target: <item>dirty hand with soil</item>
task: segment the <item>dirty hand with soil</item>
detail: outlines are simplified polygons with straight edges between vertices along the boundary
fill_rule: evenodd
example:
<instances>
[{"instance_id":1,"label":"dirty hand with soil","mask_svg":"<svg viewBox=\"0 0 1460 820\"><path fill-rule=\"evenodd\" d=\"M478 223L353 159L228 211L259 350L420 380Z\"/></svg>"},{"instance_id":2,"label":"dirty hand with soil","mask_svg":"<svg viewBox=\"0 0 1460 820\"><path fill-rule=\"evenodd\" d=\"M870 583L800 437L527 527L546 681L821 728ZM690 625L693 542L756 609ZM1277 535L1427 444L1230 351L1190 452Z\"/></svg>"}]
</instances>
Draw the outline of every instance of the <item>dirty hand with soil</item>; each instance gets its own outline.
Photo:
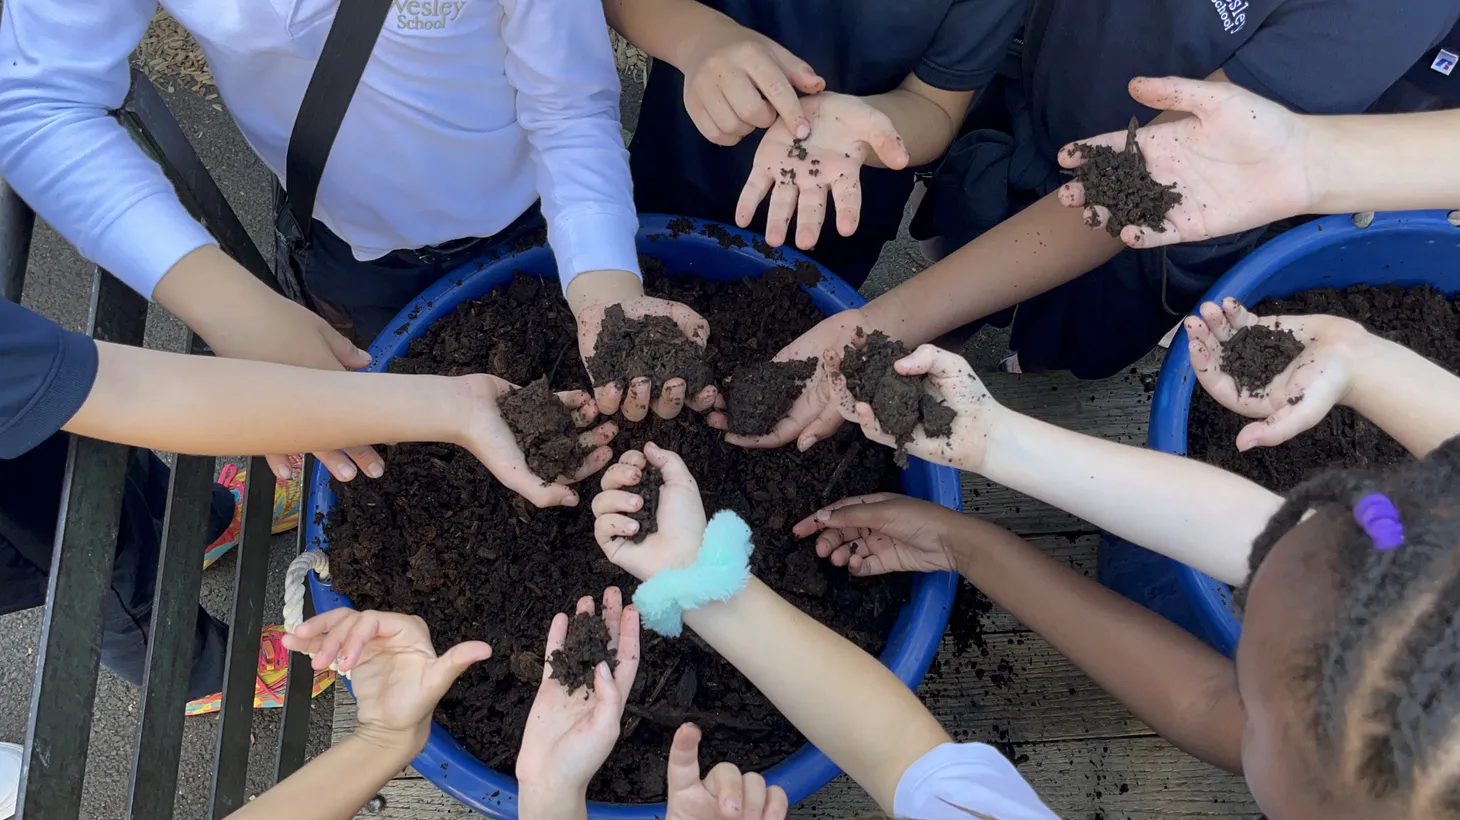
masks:
<instances>
[{"instance_id":1,"label":"dirty hand with soil","mask_svg":"<svg viewBox=\"0 0 1460 820\"><path fill-rule=\"evenodd\" d=\"M836 225L839 235L851 236L859 225L862 195L861 168L866 163L898 170L907 166L910 156L891 119L863 98L826 92L801 99L802 108L811 122L809 136L799 139L784 120L777 120L763 136L736 208L735 221L741 228L750 225L762 200L771 195L765 235L768 243L776 248L785 243L792 216L797 220L796 246L804 250L813 248L820 237L827 212L827 196L829 192L837 212Z\"/></svg>"},{"instance_id":2,"label":"dirty hand with soil","mask_svg":"<svg viewBox=\"0 0 1460 820\"><path fill-rule=\"evenodd\" d=\"M841 499L809 515L794 526L793 533L800 538L816 537L815 548L818 556L830 560L834 566L847 567L854 576L865 577L900 572L961 572L964 558L956 548L952 534L965 516L946 507L899 494L883 492Z\"/></svg>"},{"instance_id":3,"label":"dirty hand with soil","mask_svg":"<svg viewBox=\"0 0 1460 820\"><path fill-rule=\"evenodd\" d=\"M641 451L627 450L601 478L602 490L592 501L595 523L595 537L609 561L643 581L667 569L688 567L695 563L707 523L697 482L680 456L649 442ZM660 475L662 482L655 496L655 510L650 524L642 526L635 517L645 509L646 500L639 486L651 469Z\"/></svg>"},{"instance_id":4,"label":"dirty hand with soil","mask_svg":"<svg viewBox=\"0 0 1460 820\"><path fill-rule=\"evenodd\" d=\"M667 803L665 820L782 820L789 810L787 794L780 786L768 787L763 777L756 773L743 773L734 764L723 762L713 767L702 780L700 776L699 745L702 734L697 726L686 723L676 731L669 754L667 770Z\"/></svg>"},{"instance_id":5,"label":"dirty hand with soil","mask_svg":"<svg viewBox=\"0 0 1460 820\"><path fill-rule=\"evenodd\" d=\"M638 613L633 606L624 607L620 591L612 586L603 592L601 618L595 615L594 598L586 596L578 601L574 618L559 612L551 623L544 655L538 660L541 684L528 718L516 767L522 816L538 818L578 818L586 815L587 787L618 741L623 713L638 670L640 654Z\"/></svg>"},{"instance_id":6,"label":"dirty hand with soil","mask_svg":"<svg viewBox=\"0 0 1460 820\"><path fill-rule=\"evenodd\" d=\"M639 277L625 271L602 271L578 276L569 284L568 301L576 318L579 351L594 386L598 410L610 416L621 410L628 421L640 422L652 411L658 418L675 418L686 405L698 412L708 411L716 402L717 390L707 380L700 362L710 331L708 322L685 304L645 295Z\"/></svg>"}]
</instances>

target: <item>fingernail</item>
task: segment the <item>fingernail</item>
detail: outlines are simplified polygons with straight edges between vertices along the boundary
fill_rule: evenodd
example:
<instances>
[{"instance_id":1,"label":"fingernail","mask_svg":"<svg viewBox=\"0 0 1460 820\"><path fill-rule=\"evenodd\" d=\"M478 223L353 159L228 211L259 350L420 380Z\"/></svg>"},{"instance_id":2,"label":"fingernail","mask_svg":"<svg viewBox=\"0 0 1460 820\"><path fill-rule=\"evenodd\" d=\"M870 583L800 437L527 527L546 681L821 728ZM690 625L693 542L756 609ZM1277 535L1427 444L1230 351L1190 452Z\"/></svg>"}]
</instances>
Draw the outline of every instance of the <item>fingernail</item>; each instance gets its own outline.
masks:
<instances>
[{"instance_id":1,"label":"fingernail","mask_svg":"<svg viewBox=\"0 0 1460 820\"><path fill-rule=\"evenodd\" d=\"M628 532L632 534L639 530L639 525L637 521L630 520L627 526Z\"/></svg>"},{"instance_id":2,"label":"fingernail","mask_svg":"<svg viewBox=\"0 0 1460 820\"><path fill-rule=\"evenodd\" d=\"M346 465L341 470L343 477L347 481L353 479L356 475L356 468L352 465Z\"/></svg>"},{"instance_id":3,"label":"fingernail","mask_svg":"<svg viewBox=\"0 0 1460 820\"><path fill-rule=\"evenodd\" d=\"M600 679L606 681L612 678L612 674L607 662L600 662L596 668L596 673Z\"/></svg>"},{"instance_id":4,"label":"fingernail","mask_svg":"<svg viewBox=\"0 0 1460 820\"><path fill-rule=\"evenodd\" d=\"M281 466L276 469L277 476L280 480L289 481L292 477L292 470L286 466Z\"/></svg>"},{"instance_id":5,"label":"fingernail","mask_svg":"<svg viewBox=\"0 0 1460 820\"><path fill-rule=\"evenodd\" d=\"M819 521L825 521L829 520L830 512L824 508L815 512L815 519Z\"/></svg>"},{"instance_id":6,"label":"fingernail","mask_svg":"<svg viewBox=\"0 0 1460 820\"><path fill-rule=\"evenodd\" d=\"M578 497L574 494L570 493L563 498L563 506L576 506L579 502Z\"/></svg>"},{"instance_id":7,"label":"fingernail","mask_svg":"<svg viewBox=\"0 0 1460 820\"><path fill-rule=\"evenodd\" d=\"M809 124L803 121L804 122L799 123L796 132L797 138L804 139L809 136L811 130Z\"/></svg>"},{"instance_id":8,"label":"fingernail","mask_svg":"<svg viewBox=\"0 0 1460 820\"><path fill-rule=\"evenodd\" d=\"M383 474L383 465L376 463L371 463L366 469L368 475L373 478L380 478Z\"/></svg>"},{"instance_id":9,"label":"fingernail","mask_svg":"<svg viewBox=\"0 0 1460 820\"><path fill-rule=\"evenodd\" d=\"M817 437L813 435L809 435L802 438L798 444L799 449L803 452L807 450L817 442Z\"/></svg>"}]
</instances>

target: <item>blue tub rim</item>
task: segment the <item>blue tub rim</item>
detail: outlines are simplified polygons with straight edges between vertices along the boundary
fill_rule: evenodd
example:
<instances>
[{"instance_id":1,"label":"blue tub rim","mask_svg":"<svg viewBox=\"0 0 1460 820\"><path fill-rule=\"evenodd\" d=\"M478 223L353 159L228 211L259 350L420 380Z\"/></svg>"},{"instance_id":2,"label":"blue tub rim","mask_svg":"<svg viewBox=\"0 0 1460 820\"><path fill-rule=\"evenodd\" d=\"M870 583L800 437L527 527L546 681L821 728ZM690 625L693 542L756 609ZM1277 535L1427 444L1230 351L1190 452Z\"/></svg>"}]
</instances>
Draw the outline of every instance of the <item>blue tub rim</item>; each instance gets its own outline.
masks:
<instances>
[{"instance_id":1,"label":"blue tub rim","mask_svg":"<svg viewBox=\"0 0 1460 820\"><path fill-rule=\"evenodd\" d=\"M549 247L541 246L516 253L484 257L465 264L427 288L388 324L368 350L372 358L366 372L380 372L437 318L453 311L460 302L480 296L508 279L515 270L546 265L555 271ZM653 214L640 216L639 251L653 256L656 246L690 245L717 254L732 253L750 260L763 271L779 266L815 265L823 277L814 288L806 288L819 308L828 314L865 305L865 300L857 291L805 255L786 247L768 256L756 250L764 237L713 221ZM910 600L895 623L880 660L908 686L915 689L931 665L947 626L958 584L956 572L920 573L913 578ZM516 778L488 768L433 721L425 750L411 764L427 780L471 809L495 818L516 818ZM823 787L840 774L840 769L809 742L764 773L769 784L783 786L793 806ZM958 471L912 458L903 473L904 491L956 511L963 510ZM335 501L327 471L316 468L306 489L305 536L310 549L328 550L322 523ZM613 804L590 802L589 815L596 820L663 820L665 804ZM306 578L318 613L352 604L312 571ZM744 241L744 247L722 247L721 239L700 232L710 225Z\"/></svg>"},{"instance_id":2,"label":"blue tub rim","mask_svg":"<svg viewBox=\"0 0 1460 820\"><path fill-rule=\"evenodd\" d=\"M1368 227L1357 227L1353 215L1326 216L1292 228L1262 246L1235 265L1205 293L1198 304L1233 297L1247 305L1253 295L1282 297L1317 285L1263 287L1274 284L1273 273L1316 251L1351 242L1360 231L1364 236L1412 232L1416 230L1456 231L1458 227L1449 221L1449 210L1377 212ZM1186 456L1189 408L1197 381L1190 360L1187 335L1183 325L1173 339L1160 369L1152 402L1148 439L1151 449ZM1173 562L1178 581L1215 646L1231 656L1241 635L1241 621L1233 609L1230 586L1180 562ZM1400 285L1433 284L1432 280L1417 277L1391 280Z\"/></svg>"}]
</instances>

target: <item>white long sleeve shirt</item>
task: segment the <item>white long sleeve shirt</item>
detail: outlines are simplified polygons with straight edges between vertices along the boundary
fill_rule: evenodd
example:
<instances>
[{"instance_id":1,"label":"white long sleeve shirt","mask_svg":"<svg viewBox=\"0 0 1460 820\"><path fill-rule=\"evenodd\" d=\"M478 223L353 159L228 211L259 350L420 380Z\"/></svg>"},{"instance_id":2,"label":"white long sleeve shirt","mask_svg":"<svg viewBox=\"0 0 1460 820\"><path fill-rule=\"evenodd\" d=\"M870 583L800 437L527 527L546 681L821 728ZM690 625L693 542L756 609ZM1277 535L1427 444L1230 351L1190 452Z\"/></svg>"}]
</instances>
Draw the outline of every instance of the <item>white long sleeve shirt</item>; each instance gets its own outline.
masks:
<instances>
[{"instance_id":1,"label":"white long sleeve shirt","mask_svg":"<svg viewBox=\"0 0 1460 820\"><path fill-rule=\"evenodd\" d=\"M350 244L358 260L465 237L493 235L540 198L565 289L573 275L594 269L638 270L634 243L637 221L619 119L619 84L600 0L395 0L322 175L314 216ZM83 254L146 296L179 258L213 239L184 209L161 171L108 112L120 106L129 86L128 60L155 13L155 0L5 0L0 25L0 175ZM167 11L192 33L205 53L222 97L249 144L282 181L292 125L340 0L163 0Z\"/></svg>"}]
</instances>

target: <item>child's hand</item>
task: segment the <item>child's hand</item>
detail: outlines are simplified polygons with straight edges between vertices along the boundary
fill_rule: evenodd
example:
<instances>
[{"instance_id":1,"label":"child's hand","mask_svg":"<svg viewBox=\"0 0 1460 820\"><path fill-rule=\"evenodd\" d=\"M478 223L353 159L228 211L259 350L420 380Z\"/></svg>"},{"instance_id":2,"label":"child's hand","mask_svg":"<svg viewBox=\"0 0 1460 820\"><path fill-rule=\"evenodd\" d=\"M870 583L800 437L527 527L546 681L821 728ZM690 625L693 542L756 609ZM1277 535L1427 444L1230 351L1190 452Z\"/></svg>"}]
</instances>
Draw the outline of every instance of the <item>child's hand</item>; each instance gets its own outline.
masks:
<instances>
[{"instance_id":1,"label":"child's hand","mask_svg":"<svg viewBox=\"0 0 1460 820\"><path fill-rule=\"evenodd\" d=\"M603 491L593 499L596 540L610 561L642 581L665 569L689 567L697 559L707 522L696 481L679 456L650 442L645 445L643 452L627 450L602 478ZM663 482L658 499L655 532L639 543L632 543L640 525L627 515L643 508L643 497L623 489L636 487L642 479L645 463L659 469Z\"/></svg>"},{"instance_id":2,"label":"child's hand","mask_svg":"<svg viewBox=\"0 0 1460 820\"><path fill-rule=\"evenodd\" d=\"M1157 182L1175 185L1183 200L1168 213L1163 231L1129 225L1122 228L1121 239L1132 248L1150 248L1230 235L1307 211L1314 197L1307 174L1305 120L1279 105L1231 83L1169 78L1134 78L1128 88L1133 99L1154 109L1189 112L1192 116L1139 129L1136 137L1151 175ZM1060 188L1060 201L1070 207L1085 207L1084 190L1077 181ZM1124 131L1082 141L1123 150L1128 136ZM1072 143L1059 150L1059 163L1066 168L1077 168L1084 159ZM1104 208L1093 209L1100 225L1109 217Z\"/></svg>"},{"instance_id":3,"label":"child's hand","mask_svg":"<svg viewBox=\"0 0 1460 820\"><path fill-rule=\"evenodd\" d=\"M928 438L920 425L904 447L908 453L926 460L974 472L981 470L987 450L988 440L1003 409L992 397L983 383L962 356L925 343L893 365L898 373L911 376L926 375L925 389L955 411L951 434L945 438ZM827 382L833 401L845 419L859 423L867 438L890 447L895 445L894 438L882 430L869 404L852 396L846 387L845 376L833 371ZM840 366L841 350L828 353L827 370L834 371Z\"/></svg>"},{"instance_id":4,"label":"child's hand","mask_svg":"<svg viewBox=\"0 0 1460 820\"><path fill-rule=\"evenodd\" d=\"M701 782L698 755L701 732L695 725L686 723L677 730L670 752L667 770L667 803L666 820L781 820L788 813L788 797L780 787L767 787L763 777L754 773L742 774L738 768L728 762L718 764Z\"/></svg>"},{"instance_id":5,"label":"child's hand","mask_svg":"<svg viewBox=\"0 0 1460 820\"><path fill-rule=\"evenodd\" d=\"M438 657L433 648L427 626L421 618L388 612L360 611L340 608L315 616L282 638L286 649L313 655L312 666L318 672L337 659L339 672L348 673L358 708L358 725L354 733L361 738L393 749L403 744L413 746L416 752L423 748L436 704L455 680L474 663L491 658L491 647L477 640L459 644Z\"/></svg>"},{"instance_id":6,"label":"child's hand","mask_svg":"<svg viewBox=\"0 0 1460 820\"><path fill-rule=\"evenodd\" d=\"M479 459L503 485L518 493L538 507L573 506L578 503L578 495L566 485L582 480L599 471L612 460L612 451L608 444L617 433L617 426L611 422L589 429L597 415L597 409L592 398L582 391L569 391L556 394L571 411L576 425L584 431L578 439L588 453L579 469L571 476L537 476L531 472L516 438L500 413L499 399L518 387L489 374L467 376L471 397L464 431L458 443Z\"/></svg>"},{"instance_id":7,"label":"child's hand","mask_svg":"<svg viewBox=\"0 0 1460 820\"><path fill-rule=\"evenodd\" d=\"M783 419L767 435L749 436L730 433L724 438L730 444L751 449L778 448L794 441L802 452L834 434L842 424L841 414L834 403L830 401L831 393L822 387L827 375L824 365L824 353L828 350L840 351L856 336L858 329L872 327L861 310L851 309L827 317L776 354L772 361L788 361L815 358L818 362L816 371ZM712 413L707 420L711 427L728 431L728 420L723 413Z\"/></svg>"},{"instance_id":8,"label":"child's hand","mask_svg":"<svg viewBox=\"0 0 1460 820\"><path fill-rule=\"evenodd\" d=\"M765 132L736 209L736 224L748 227L767 192L771 195L766 231L767 242L773 246L783 245L792 216L797 215L796 245L803 250L813 248L819 239L827 209L826 196L829 188L837 211L837 231L843 236L853 235L859 223L862 194L860 179L861 166L873 155L887 168L905 168L910 156L889 117L857 96L824 93L802 99L802 106L811 123L810 137L798 141L786 121L778 121Z\"/></svg>"},{"instance_id":9,"label":"child's hand","mask_svg":"<svg viewBox=\"0 0 1460 820\"><path fill-rule=\"evenodd\" d=\"M680 67L685 75L684 100L687 113L705 138L718 145L731 146L756 129L769 128L779 118L790 124L793 132L803 137L810 133L810 125L804 114L797 91L813 94L825 89L825 82L809 65L769 38L728 19L724 18L689 49L690 57Z\"/></svg>"},{"instance_id":10,"label":"child's hand","mask_svg":"<svg viewBox=\"0 0 1460 820\"><path fill-rule=\"evenodd\" d=\"M532 792L535 798L569 795L580 799L618 739L623 712L635 679L639 663L639 618L637 608L623 606L620 590L612 586L603 593L603 615L609 638L609 648L616 652L617 666L611 672L606 662L597 666L592 691L582 688L572 693L560 682L551 678L551 662L544 663L542 682L530 712L515 770L524 792ZM569 616L559 613L552 621L544 657L549 660L554 652L564 648L569 626ZM577 603L577 613L594 613L593 598L584 597Z\"/></svg>"},{"instance_id":11,"label":"child's hand","mask_svg":"<svg viewBox=\"0 0 1460 820\"><path fill-rule=\"evenodd\" d=\"M1226 299L1220 307L1211 301L1200 306L1201 318L1188 317L1185 321L1192 364L1204 389L1223 406L1246 417L1262 419L1243 428L1235 442L1241 452L1260 446L1276 446L1315 426L1335 406L1344 401L1352 386L1352 363L1357 354L1354 348L1369 334L1361 325L1348 319L1324 315L1268 317L1255 317L1233 298ZM1303 352L1258 395L1240 393L1233 378L1221 370L1222 347L1238 329L1256 324L1291 331L1304 346Z\"/></svg>"},{"instance_id":12,"label":"child's hand","mask_svg":"<svg viewBox=\"0 0 1460 820\"><path fill-rule=\"evenodd\" d=\"M652 399L654 414L661 418L673 418L687 405L697 412L706 412L714 405L718 392L714 386L706 386L693 397L686 397L687 382L681 378L671 378L662 385L658 399L653 401L651 380L647 376L632 379L626 392L623 385L611 382L595 388L595 397L599 411L610 416L622 409L624 418L637 423L647 417ZM668 317L675 322L687 338L703 348L708 338L710 329L707 321L687 305L659 298L639 295L632 298L599 302L585 306L578 313L578 341L580 354L585 363L593 356L605 311L614 304L621 304L628 319L639 319L653 315Z\"/></svg>"},{"instance_id":13,"label":"child's hand","mask_svg":"<svg viewBox=\"0 0 1460 820\"><path fill-rule=\"evenodd\" d=\"M838 500L799 522L792 529L796 537L805 538L817 533L816 550L820 557L830 559L835 566L848 566L853 575L867 577L898 572L960 571L962 559L953 546L952 527L962 523L965 516L938 505L892 493L877 493Z\"/></svg>"}]
</instances>

